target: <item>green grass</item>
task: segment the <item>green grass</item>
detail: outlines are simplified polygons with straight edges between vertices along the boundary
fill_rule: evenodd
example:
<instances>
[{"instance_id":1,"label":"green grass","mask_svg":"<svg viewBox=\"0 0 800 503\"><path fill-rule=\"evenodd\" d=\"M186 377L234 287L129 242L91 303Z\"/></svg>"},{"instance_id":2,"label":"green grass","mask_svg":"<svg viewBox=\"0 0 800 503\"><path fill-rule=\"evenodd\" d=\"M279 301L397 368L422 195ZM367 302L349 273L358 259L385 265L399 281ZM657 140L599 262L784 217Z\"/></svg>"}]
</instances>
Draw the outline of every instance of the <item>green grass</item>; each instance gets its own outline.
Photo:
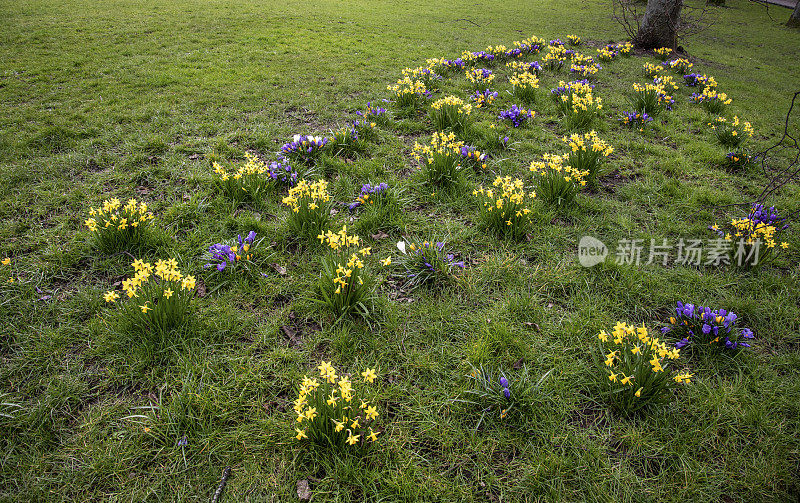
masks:
<instances>
[{"instance_id":1,"label":"green grass","mask_svg":"<svg viewBox=\"0 0 800 503\"><path fill-rule=\"evenodd\" d=\"M337 206L333 229L348 223L346 207L363 183L385 181L404 188L402 216L382 228L388 238L364 237L382 259L405 234L445 241L469 266L452 285L399 293L384 269L374 321L337 323L307 298L319 274L319 249L297 246L285 226L280 194L255 207L231 204L213 189L211 159L241 160L249 150L270 158L293 133L326 134L371 101L378 104L403 67L536 35L549 39L574 34L595 45L622 38L605 2L348 2L66 2L0 2L0 178L0 257L9 256L21 281L0 291L0 428L0 501L208 501L226 465L233 471L222 501L292 501L298 480L308 480L317 501L794 501L800 491L800 321L796 235L790 234L791 252L775 266L751 273L709 268L603 265L587 270L577 265L577 241L588 233L612 246L622 238L709 238L706 225L726 219L725 211L705 207L751 200L765 181L757 169L734 175L719 168L723 155L701 109L688 103L686 87L673 93L678 103L642 134L615 123L634 81L644 82L640 65L656 58L644 55L603 63L595 91L608 114L595 128L616 150L605 166L619 176L605 178L598 193L580 193L575 210L559 213L539 207L530 241L506 242L480 229L472 187L492 182L495 173L530 177L526 166L546 152L560 153L563 128L549 99L537 100L533 125L510 132L513 150L494 153L489 173L469 174L465 188L435 195L409 167L412 143L430 139L430 124L412 117L380 129L378 140L350 160L332 159L323 167ZM153 344L115 322L101 296L129 273L130 256L93 251L83 224L88 208L114 196L147 200L160 229L144 257L177 257L182 269L203 276L200 257L210 244L255 229L272 247L271 266L197 299L193 320L165 344ZM756 347L734 359L684 358L697 376L666 410L629 418L611 414L592 386L592 337L620 320L657 327L677 300L728 308L757 333ZM789 100L800 79L800 34L781 25L790 11L764 8L741 0L731 0L710 29L682 42L694 60L694 71L711 74L734 101L727 109L755 126L754 147L768 147L779 137ZM341 458L296 444L291 404L298 380L323 358L342 368L379 367L379 408L385 428L377 448L363 459ZM470 365L503 368L510 374L522 363L537 377L553 370L537 395L543 398L527 422L486 422L475 432L480 412L456 401L469 386ZM475 115L483 129L512 102L507 68L497 66L499 100ZM786 213L800 209L800 192L794 183L770 201ZM438 94L467 97L466 80L459 73ZM540 93L570 77L543 72Z\"/></svg>"}]
</instances>

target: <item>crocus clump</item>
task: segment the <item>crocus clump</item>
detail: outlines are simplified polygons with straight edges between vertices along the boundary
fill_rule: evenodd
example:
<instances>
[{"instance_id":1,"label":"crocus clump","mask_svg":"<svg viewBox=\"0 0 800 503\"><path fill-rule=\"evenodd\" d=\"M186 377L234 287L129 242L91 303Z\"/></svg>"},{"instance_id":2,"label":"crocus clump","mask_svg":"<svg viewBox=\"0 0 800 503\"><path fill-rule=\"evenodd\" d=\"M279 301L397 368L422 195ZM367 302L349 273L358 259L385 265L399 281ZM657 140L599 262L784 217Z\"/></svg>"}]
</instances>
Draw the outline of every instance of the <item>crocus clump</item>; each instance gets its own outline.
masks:
<instances>
[{"instance_id":1,"label":"crocus clump","mask_svg":"<svg viewBox=\"0 0 800 503\"><path fill-rule=\"evenodd\" d=\"M291 142L285 143L281 148L281 152L283 156L305 163L311 163L318 157L330 140L326 137L295 134Z\"/></svg>"},{"instance_id":2,"label":"crocus clump","mask_svg":"<svg viewBox=\"0 0 800 503\"><path fill-rule=\"evenodd\" d=\"M637 126L641 130L648 122L652 122L653 118L645 112L634 112L622 111L622 117L617 120L624 125L632 128Z\"/></svg>"},{"instance_id":3,"label":"crocus clump","mask_svg":"<svg viewBox=\"0 0 800 503\"><path fill-rule=\"evenodd\" d=\"M707 76L705 74L691 73L683 76L686 86L693 87L702 86L714 88L717 86L717 82L713 77Z\"/></svg>"},{"instance_id":4,"label":"crocus clump","mask_svg":"<svg viewBox=\"0 0 800 503\"><path fill-rule=\"evenodd\" d=\"M363 205L376 203L374 201L380 201L381 197L388 191L389 187L388 183L382 182L374 186L368 183L362 185L359 197L352 203L350 203L348 207L351 211Z\"/></svg>"},{"instance_id":5,"label":"crocus clump","mask_svg":"<svg viewBox=\"0 0 800 503\"><path fill-rule=\"evenodd\" d=\"M738 317L734 312L723 309L713 309L706 307L678 301L674 316L670 317L668 325L662 328L662 333L671 335L679 339L674 348L681 349L691 344L699 346L712 346L722 349L733 350L743 347L751 347L750 341L755 337L751 329L737 327Z\"/></svg>"},{"instance_id":6,"label":"crocus clump","mask_svg":"<svg viewBox=\"0 0 800 503\"><path fill-rule=\"evenodd\" d=\"M484 108L490 105L495 101L499 94L488 89L486 89L482 91L475 91L471 96L472 101L476 103L475 108Z\"/></svg>"},{"instance_id":7,"label":"crocus clump","mask_svg":"<svg viewBox=\"0 0 800 503\"><path fill-rule=\"evenodd\" d=\"M515 128L525 124L529 119L533 119L535 115L534 111L521 108L514 104L509 109L501 111L499 117L501 119L510 120Z\"/></svg>"},{"instance_id":8,"label":"crocus clump","mask_svg":"<svg viewBox=\"0 0 800 503\"><path fill-rule=\"evenodd\" d=\"M250 231L246 237L242 239L241 235L237 235L238 246L231 245L223 243L216 243L210 246L208 250L208 258L209 262L204 265L204 268L214 267L218 271L223 271L230 266L232 269L241 259L250 260L251 256L250 251L256 236L255 231Z\"/></svg>"}]
</instances>

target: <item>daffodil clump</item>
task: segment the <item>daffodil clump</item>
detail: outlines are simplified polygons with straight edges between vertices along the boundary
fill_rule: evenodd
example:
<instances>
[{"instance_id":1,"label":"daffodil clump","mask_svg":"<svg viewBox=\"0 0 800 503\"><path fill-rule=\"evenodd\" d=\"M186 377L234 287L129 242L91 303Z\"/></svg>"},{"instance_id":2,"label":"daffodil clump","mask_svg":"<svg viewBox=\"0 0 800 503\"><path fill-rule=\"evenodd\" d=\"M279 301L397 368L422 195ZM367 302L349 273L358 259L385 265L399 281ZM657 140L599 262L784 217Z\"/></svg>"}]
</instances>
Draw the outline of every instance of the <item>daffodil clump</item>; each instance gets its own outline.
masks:
<instances>
[{"instance_id":1,"label":"daffodil clump","mask_svg":"<svg viewBox=\"0 0 800 503\"><path fill-rule=\"evenodd\" d=\"M396 105L402 109L416 109L420 107L431 94L425 85L421 80L414 80L407 76L405 76L394 85L387 86L387 88L394 96Z\"/></svg>"},{"instance_id":2,"label":"daffodil clump","mask_svg":"<svg viewBox=\"0 0 800 503\"><path fill-rule=\"evenodd\" d=\"M691 73L683 76L686 86L691 87L695 87L700 86L704 87L717 88L717 83L714 77L705 75L706 74Z\"/></svg>"},{"instance_id":3,"label":"daffodil clump","mask_svg":"<svg viewBox=\"0 0 800 503\"><path fill-rule=\"evenodd\" d=\"M566 161L572 168L574 173L586 173L585 178L590 186L596 186L597 182L597 177L600 166L605 159L613 153L613 147L605 141L600 139L594 130L584 134L574 134L562 138L562 141L568 145L570 150L566 157Z\"/></svg>"},{"instance_id":4,"label":"daffodil clump","mask_svg":"<svg viewBox=\"0 0 800 503\"><path fill-rule=\"evenodd\" d=\"M403 241L397 243L398 249L401 253L397 261L405 270L405 287L414 288L424 285L437 287L450 283L454 276L454 272L459 269L464 269L465 265L463 261L456 258L455 254L447 252L445 248L445 243L425 240L414 240L409 242ZM388 257L382 264L387 265L392 263Z\"/></svg>"},{"instance_id":5,"label":"daffodil clump","mask_svg":"<svg viewBox=\"0 0 800 503\"><path fill-rule=\"evenodd\" d=\"M429 115L436 131L441 131L452 130L458 132L462 132L466 130L471 122L472 105L455 96L448 96L432 102Z\"/></svg>"},{"instance_id":6,"label":"daffodil clump","mask_svg":"<svg viewBox=\"0 0 800 503\"><path fill-rule=\"evenodd\" d=\"M512 86L513 95L527 103L534 103L536 96L536 91L539 87L539 80L535 73L523 72L521 73L515 73L509 78L509 82Z\"/></svg>"},{"instance_id":7,"label":"daffodil clump","mask_svg":"<svg viewBox=\"0 0 800 503\"><path fill-rule=\"evenodd\" d=\"M679 89L678 85L675 81L673 76L667 75L658 75L653 79L653 83L657 85L663 85L665 90L675 91Z\"/></svg>"},{"instance_id":8,"label":"daffodil clump","mask_svg":"<svg viewBox=\"0 0 800 503\"><path fill-rule=\"evenodd\" d=\"M701 105L709 114L720 114L724 111L725 107L731 103L732 99L727 96L727 94L717 91L714 87L707 85L701 93L693 93L690 99L693 103Z\"/></svg>"},{"instance_id":9,"label":"daffodil clump","mask_svg":"<svg viewBox=\"0 0 800 503\"><path fill-rule=\"evenodd\" d=\"M734 312L723 309L714 309L678 301L674 316L670 317L668 325L662 328L662 333L678 338L675 348L681 349L689 345L700 348L705 348L709 347L717 349L732 350L751 347L750 341L755 338L751 329L739 327L737 323L738 317Z\"/></svg>"},{"instance_id":10,"label":"daffodil clump","mask_svg":"<svg viewBox=\"0 0 800 503\"><path fill-rule=\"evenodd\" d=\"M733 218L726 224L709 226L709 230L715 232L722 241L720 245L726 245L724 249L719 250L720 255L728 257L725 263L744 268L756 267L774 260L781 251L789 248L789 243L780 239L781 235L789 226L786 217L780 216L775 207L766 207L759 203L753 203L749 213L745 218L737 219Z\"/></svg>"},{"instance_id":11,"label":"daffodil clump","mask_svg":"<svg viewBox=\"0 0 800 503\"><path fill-rule=\"evenodd\" d=\"M512 61L505 64L512 72L521 73L530 73L534 74L538 76L541 72L542 68L539 62L535 61L530 62L518 61Z\"/></svg>"},{"instance_id":12,"label":"daffodil clump","mask_svg":"<svg viewBox=\"0 0 800 503\"><path fill-rule=\"evenodd\" d=\"M154 216L148 209L147 204L130 198L124 206L117 197L103 201L101 206L89 209L89 216L84 223L94 238L97 247L106 250L120 250L132 245L140 244L145 238Z\"/></svg>"},{"instance_id":13,"label":"daffodil clump","mask_svg":"<svg viewBox=\"0 0 800 503\"><path fill-rule=\"evenodd\" d=\"M687 74L692 67L693 67L693 63L688 60L684 58L678 58L661 64L665 67L667 67L682 75Z\"/></svg>"},{"instance_id":14,"label":"daffodil clump","mask_svg":"<svg viewBox=\"0 0 800 503\"><path fill-rule=\"evenodd\" d=\"M611 405L620 412L631 413L650 405L668 403L673 397L672 390L682 384L690 382L694 374L684 373L672 373L671 362L679 358L680 350L666 345L656 337L652 337L645 326L637 327L619 321L611 333L602 330L597 336L598 346L594 354L600 380L606 397Z\"/></svg>"},{"instance_id":15,"label":"daffodil clump","mask_svg":"<svg viewBox=\"0 0 800 503\"><path fill-rule=\"evenodd\" d=\"M294 411L296 415L296 422L294 438L299 441L308 441L321 446L354 450L362 450L378 440L378 436L381 432L377 425L379 414L368 385L374 384L377 374L375 369L367 368L360 374L361 378L353 381L350 376L339 374L330 362L322 361L318 367L319 377L304 377L299 386L298 397L294 402Z\"/></svg>"},{"instance_id":16,"label":"daffodil clump","mask_svg":"<svg viewBox=\"0 0 800 503\"><path fill-rule=\"evenodd\" d=\"M581 129L588 128L597 117L599 117L602 109L602 99L593 95L593 90L594 86L589 84L585 79L567 83L560 81L559 86L551 90L551 94L560 112L564 115L567 126L571 129Z\"/></svg>"},{"instance_id":17,"label":"daffodil clump","mask_svg":"<svg viewBox=\"0 0 800 503\"><path fill-rule=\"evenodd\" d=\"M467 70L465 74L467 79L472 85L473 89L477 91L483 91L489 88L491 84L494 80L495 76L491 70L483 68L474 68Z\"/></svg>"},{"instance_id":18,"label":"daffodil clump","mask_svg":"<svg viewBox=\"0 0 800 503\"><path fill-rule=\"evenodd\" d=\"M453 133L435 132L429 145L421 145L415 142L414 149L412 155L420 164L420 168L431 185L443 187L454 185L460 178L462 165L461 147L465 145L462 141L458 141Z\"/></svg>"},{"instance_id":19,"label":"daffodil clump","mask_svg":"<svg viewBox=\"0 0 800 503\"><path fill-rule=\"evenodd\" d=\"M662 61L666 61L671 55L673 51L673 49L667 47L663 47L661 48L655 49L654 52Z\"/></svg>"},{"instance_id":20,"label":"daffodil clump","mask_svg":"<svg viewBox=\"0 0 800 503\"><path fill-rule=\"evenodd\" d=\"M752 125L748 122L742 121L736 116L731 120L721 116L716 118L714 122L709 124L714 131L718 141L722 145L726 147L735 148L740 147L745 141L754 135L754 131Z\"/></svg>"},{"instance_id":21,"label":"daffodil clump","mask_svg":"<svg viewBox=\"0 0 800 503\"><path fill-rule=\"evenodd\" d=\"M423 67L411 68L406 68L402 70L403 79L407 78L411 81L421 81L428 90L435 90L438 86L438 82L443 78L434 71L434 70L427 66Z\"/></svg>"},{"instance_id":22,"label":"daffodil clump","mask_svg":"<svg viewBox=\"0 0 800 503\"><path fill-rule=\"evenodd\" d=\"M290 186L296 182L297 174L288 163L273 162L269 165L253 155L245 153L246 162L238 167L234 167L230 170L218 162L213 162L215 184L225 196L235 201L249 200L254 201L261 201L267 193L273 191L277 185Z\"/></svg>"},{"instance_id":23,"label":"daffodil clump","mask_svg":"<svg viewBox=\"0 0 800 503\"><path fill-rule=\"evenodd\" d=\"M195 292L196 278L191 275L183 275L177 267L176 259L158 260L154 266L137 258L132 264L136 274L122 281L122 289L127 300L122 301L124 315L140 328L157 333L163 333L182 324L188 311ZM116 303L121 297L117 291L109 290L104 295L105 303Z\"/></svg>"},{"instance_id":24,"label":"daffodil clump","mask_svg":"<svg viewBox=\"0 0 800 503\"><path fill-rule=\"evenodd\" d=\"M642 84L638 83L633 83L633 92L630 98L631 104L636 111L645 112L651 115L657 115L665 110L672 110L672 106L675 101L673 97L668 94L664 84L654 82Z\"/></svg>"},{"instance_id":25,"label":"daffodil clump","mask_svg":"<svg viewBox=\"0 0 800 503\"><path fill-rule=\"evenodd\" d=\"M645 75L651 78L654 78L661 74L663 68L662 66L647 62L643 66L643 70Z\"/></svg>"},{"instance_id":26,"label":"daffodil clump","mask_svg":"<svg viewBox=\"0 0 800 503\"><path fill-rule=\"evenodd\" d=\"M542 66L547 69L552 71L556 71L561 69L569 58L571 52L561 45L551 45L547 47L547 52L542 59Z\"/></svg>"},{"instance_id":27,"label":"daffodil clump","mask_svg":"<svg viewBox=\"0 0 800 503\"><path fill-rule=\"evenodd\" d=\"M538 198L550 205L565 207L572 205L577 194L587 182L588 171L577 171L565 162L567 156L561 156L549 154L544 154L542 161L533 161L528 169L535 174L534 181Z\"/></svg>"},{"instance_id":28,"label":"daffodil clump","mask_svg":"<svg viewBox=\"0 0 800 503\"><path fill-rule=\"evenodd\" d=\"M357 315L367 318L371 312L368 305L371 295L373 283L373 278L364 269L365 265L363 259L371 254L371 247L360 247L361 242L357 235L348 235L346 226L336 233L329 230L317 236L323 246L329 249L329 253L322 259L322 270L318 285L318 302L329 308L334 315L340 318L352 315Z\"/></svg>"},{"instance_id":29,"label":"daffodil clump","mask_svg":"<svg viewBox=\"0 0 800 503\"><path fill-rule=\"evenodd\" d=\"M570 72L582 78L587 79L593 78L602 67L595 63L583 64L579 64L573 63L570 67Z\"/></svg>"},{"instance_id":30,"label":"daffodil clump","mask_svg":"<svg viewBox=\"0 0 800 503\"><path fill-rule=\"evenodd\" d=\"M439 75L452 74L463 69L465 65L463 60L460 58L453 60L448 60L444 58L430 58L425 61L428 68L429 68Z\"/></svg>"},{"instance_id":31,"label":"daffodil clump","mask_svg":"<svg viewBox=\"0 0 800 503\"><path fill-rule=\"evenodd\" d=\"M282 203L289 207L291 211L287 219L287 223L290 234L307 240L315 238L326 227L330 218L330 203L331 197L328 191L328 183L323 179L313 182L302 179L295 186L289 189L287 196L282 199Z\"/></svg>"},{"instance_id":32,"label":"daffodil clump","mask_svg":"<svg viewBox=\"0 0 800 503\"><path fill-rule=\"evenodd\" d=\"M521 179L513 179L509 176L503 177L497 176L491 187L484 189L482 186L473 191L473 195L478 198L482 218L486 226L500 236L517 240L525 236L531 225L531 207L536 196L535 191L527 192Z\"/></svg>"},{"instance_id":33,"label":"daffodil clump","mask_svg":"<svg viewBox=\"0 0 800 503\"><path fill-rule=\"evenodd\" d=\"M484 52L491 54L495 57L495 61L502 61L507 59L513 55L505 45L498 45L494 46L488 46Z\"/></svg>"},{"instance_id":34,"label":"daffodil clump","mask_svg":"<svg viewBox=\"0 0 800 503\"><path fill-rule=\"evenodd\" d=\"M619 55L619 51L614 49L613 46L604 46L604 47L597 49L598 56L597 56L600 61L604 61L606 62L611 61Z\"/></svg>"},{"instance_id":35,"label":"daffodil clump","mask_svg":"<svg viewBox=\"0 0 800 503\"><path fill-rule=\"evenodd\" d=\"M567 39L568 43L572 46L578 46L582 44L582 38L576 35L567 35Z\"/></svg>"}]
</instances>

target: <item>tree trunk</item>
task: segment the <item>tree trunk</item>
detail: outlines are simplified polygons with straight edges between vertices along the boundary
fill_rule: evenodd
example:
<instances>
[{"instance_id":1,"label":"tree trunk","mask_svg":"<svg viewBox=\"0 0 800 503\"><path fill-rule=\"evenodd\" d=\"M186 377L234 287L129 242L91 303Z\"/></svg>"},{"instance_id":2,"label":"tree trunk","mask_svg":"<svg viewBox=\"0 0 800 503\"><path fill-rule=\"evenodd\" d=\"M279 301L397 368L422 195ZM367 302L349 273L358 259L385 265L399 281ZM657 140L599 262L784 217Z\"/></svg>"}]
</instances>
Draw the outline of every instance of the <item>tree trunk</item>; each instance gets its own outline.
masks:
<instances>
[{"instance_id":1,"label":"tree trunk","mask_svg":"<svg viewBox=\"0 0 800 503\"><path fill-rule=\"evenodd\" d=\"M787 21L787 26L794 28L800 28L800 1L798 1L792 13L788 22Z\"/></svg>"},{"instance_id":2,"label":"tree trunk","mask_svg":"<svg viewBox=\"0 0 800 503\"><path fill-rule=\"evenodd\" d=\"M677 43L677 32L680 22L680 13L683 0L648 0L646 9L638 32L634 40L635 46L645 49L652 49L666 47L676 49Z\"/></svg>"}]
</instances>

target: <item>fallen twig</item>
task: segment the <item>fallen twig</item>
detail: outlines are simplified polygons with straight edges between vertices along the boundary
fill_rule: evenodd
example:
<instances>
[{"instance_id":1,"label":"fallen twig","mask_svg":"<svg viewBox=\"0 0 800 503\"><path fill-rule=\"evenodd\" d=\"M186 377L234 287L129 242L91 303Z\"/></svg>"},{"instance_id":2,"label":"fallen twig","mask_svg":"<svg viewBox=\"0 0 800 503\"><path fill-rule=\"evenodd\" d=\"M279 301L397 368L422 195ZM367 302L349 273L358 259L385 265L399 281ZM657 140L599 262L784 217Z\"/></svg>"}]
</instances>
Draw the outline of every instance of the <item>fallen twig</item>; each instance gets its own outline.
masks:
<instances>
[{"instance_id":1,"label":"fallen twig","mask_svg":"<svg viewBox=\"0 0 800 503\"><path fill-rule=\"evenodd\" d=\"M229 466L224 468L221 480L218 487L213 495L211 499L211 503L217 503L226 485L228 477L230 476L231 471L231 467Z\"/></svg>"}]
</instances>

